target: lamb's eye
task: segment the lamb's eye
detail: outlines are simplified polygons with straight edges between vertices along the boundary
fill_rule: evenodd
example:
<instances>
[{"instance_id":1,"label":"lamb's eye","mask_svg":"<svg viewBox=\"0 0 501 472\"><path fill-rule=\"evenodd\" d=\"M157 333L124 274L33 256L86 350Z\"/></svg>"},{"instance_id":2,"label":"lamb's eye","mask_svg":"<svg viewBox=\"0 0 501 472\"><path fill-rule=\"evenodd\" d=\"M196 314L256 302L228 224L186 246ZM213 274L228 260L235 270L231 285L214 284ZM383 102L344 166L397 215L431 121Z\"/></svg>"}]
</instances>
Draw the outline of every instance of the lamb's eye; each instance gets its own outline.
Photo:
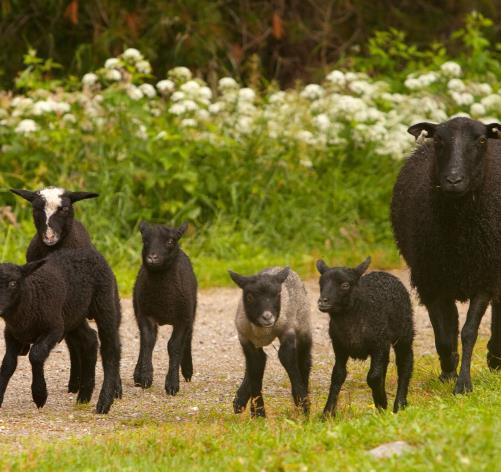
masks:
<instances>
[{"instance_id":1,"label":"lamb's eye","mask_svg":"<svg viewBox=\"0 0 501 472\"><path fill-rule=\"evenodd\" d=\"M487 140L485 136L481 136L479 139L479 143L483 145L484 144L486 144Z\"/></svg>"},{"instance_id":2,"label":"lamb's eye","mask_svg":"<svg viewBox=\"0 0 501 472\"><path fill-rule=\"evenodd\" d=\"M252 294L250 293L249 292L246 296L246 300L249 302L253 302L254 300L254 298Z\"/></svg>"},{"instance_id":3,"label":"lamb's eye","mask_svg":"<svg viewBox=\"0 0 501 472\"><path fill-rule=\"evenodd\" d=\"M17 281L9 281L8 286L11 289L15 288L17 285Z\"/></svg>"},{"instance_id":4,"label":"lamb's eye","mask_svg":"<svg viewBox=\"0 0 501 472\"><path fill-rule=\"evenodd\" d=\"M343 282L340 287L342 288L340 289L346 290L350 288L350 284L347 282Z\"/></svg>"}]
</instances>

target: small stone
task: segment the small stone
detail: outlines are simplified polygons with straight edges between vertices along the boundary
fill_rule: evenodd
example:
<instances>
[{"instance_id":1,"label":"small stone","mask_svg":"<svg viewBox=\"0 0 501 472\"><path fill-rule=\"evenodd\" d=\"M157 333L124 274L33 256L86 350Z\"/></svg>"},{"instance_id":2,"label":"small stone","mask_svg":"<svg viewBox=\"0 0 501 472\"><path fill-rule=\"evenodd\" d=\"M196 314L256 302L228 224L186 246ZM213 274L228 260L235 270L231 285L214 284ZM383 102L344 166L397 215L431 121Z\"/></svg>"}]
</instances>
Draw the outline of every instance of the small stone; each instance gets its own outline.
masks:
<instances>
[{"instance_id":1,"label":"small stone","mask_svg":"<svg viewBox=\"0 0 501 472\"><path fill-rule=\"evenodd\" d=\"M368 451L373 457L380 458L386 458L391 457L395 455L401 455L410 451L414 448L404 441L396 441L389 443L383 444L375 448Z\"/></svg>"}]
</instances>

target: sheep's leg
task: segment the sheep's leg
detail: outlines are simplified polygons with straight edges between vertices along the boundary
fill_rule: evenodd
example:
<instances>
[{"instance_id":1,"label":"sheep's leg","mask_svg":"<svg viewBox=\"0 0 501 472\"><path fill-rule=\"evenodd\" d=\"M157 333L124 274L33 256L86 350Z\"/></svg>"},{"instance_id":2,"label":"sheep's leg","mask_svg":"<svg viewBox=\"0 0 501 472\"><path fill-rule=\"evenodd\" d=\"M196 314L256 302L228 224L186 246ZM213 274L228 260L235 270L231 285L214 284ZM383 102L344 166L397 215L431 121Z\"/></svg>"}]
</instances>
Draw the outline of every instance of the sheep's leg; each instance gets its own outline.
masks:
<instances>
[{"instance_id":1,"label":"sheep's leg","mask_svg":"<svg viewBox=\"0 0 501 472\"><path fill-rule=\"evenodd\" d=\"M249 378L247 370L246 370L243 381L237 391L233 403L234 413L238 414L244 411L251 396L251 391Z\"/></svg>"},{"instance_id":2,"label":"sheep's leg","mask_svg":"<svg viewBox=\"0 0 501 472\"><path fill-rule=\"evenodd\" d=\"M393 411L395 413L407 406L407 398L408 388L413 368L413 359L412 340L410 343L406 342L398 341L394 347L398 377L398 384Z\"/></svg>"},{"instance_id":3,"label":"sheep's leg","mask_svg":"<svg viewBox=\"0 0 501 472\"><path fill-rule=\"evenodd\" d=\"M32 397L34 402L38 408L42 408L46 402L48 394L44 374L44 364L55 344L60 341L63 336L62 328L50 332L45 336L38 339L36 343L34 343L29 352L29 359L32 369L32 384L31 388L32 392Z\"/></svg>"},{"instance_id":4,"label":"sheep's leg","mask_svg":"<svg viewBox=\"0 0 501 472\"><path fill-rule=\"evenodd\" d=\"M440 359L441 369L441 373L439 377L442 382L458 377L456 371L459 359L458 350L458 312L454 299L443 299L439 298L426 305L434 332L436 349Z\"/></svg>"},{"instance_id":5,"label":"sheep's leg","mask_svg":"<svg viewBox=\"0 0 501 472\"><path fill-rule=\"evenodd\" d=\"M143 388L147 388L151 387L153 380L153 373L152 354L157 338L158 327L156 321L148 317L141 314L135 318L137 318L137 320L140 332L140 350L138 360L134 372L134 384Z\"/></svg>"},{"instance_id":6,"label":"sheep's leg","mask_svg":"<svg viewBox=\"0 0 501 472\"><path fill-rule=\"evenodd\" d=\"M309 380L312 362L311 351L312 345L312 341L310 336L302 338L298 338L298 360L299 368L307 393L309 389Z\"/></svg>"},{"instance_id":7,"label":"sheep's leg","mask_svg":"<svg viewBox=\"0 0 501 472\"><path fill-rule=\"evenodd\" d=\"M488 343L487 363L490 369L495 370L501 370L501 302L497 301L492 303L491 335L491 337Z\"/></svg>"},{"instance_id":8,"label":"sheep's leg","mask_svg":"<svg viewBox=\"0 0 501 472\"><path fill-rule=\"evenodd\" d=\"M181 324L177 324L173 326L173 331L171 337L168 342L169 367L165 382L165 389L167 394L174 396L179 392L179 371L181 359L183 354L184 344L188 327L185 323Z\"/></svg>"},{"instance_id":9,"label":"sheep's leg","mask_svg":"<svg viewBox=\"0 0 501 472\"><path fill-rule=\"evenodd\" d=\"M6 389L11 377L15 371L17 366L17 358L23 350L24 345L16 340L6 328L4 334L6 349L0 370L0 406L2 405Z\"/></svg>"},{"instance_id":10,"label":"sheep's leg","mask_svg":"<svg viewBox=\"0 0 501 472\"><path fill-rule=\"evenodd\" d=\"M70 376L68 384L68 393L78 393L80 387L81 371L81 349L79 343L78 336L73 332L69 332L65 338L65 342L68 348L70 359Z\"/></svg>"},{"instance_id":11,"label":"sheep's leg","mask_svg":"<svg viewBox=\"0 0 501 472\"><path fill-rule=\"evenodd\" d=\"M256 348L251 342L246 342L241 344L245 356L247 376L250 388L251 408L251 417L265 417L265 410L262 392L262 384L266 362L266 355L262 348Z\"/></svg>"},{"instance_id":12,"label":"sheep's leg","mask_svg":"<svg viewBox=\"0 0 501 472\"><path fill-rule=\"evenodd\" d=\"M186 336L185 334L184 349L183 354L181 362L181 371L185 381L190 382L193 374L192 351L192 341L193 329L191 325L187 331Z\"/></svg>"},{"instance_id":13,"label":"sheep's leg","mask_svg":"<svg viewBox=\"0 0 501 472\"><path fill-rule=\"evenodd\" d=\"M387 409L387 398L385 390L385 381L387 368L389 361L389 348L388 350L377 352L371 355L371 363L367 378L367 382L371 389L373 398L376 408L383 409Z\"/></svg>"},{"instance_id":14,"label":"sheep's leg","mask_svg":"<svg viewBox=\"0 0 501 472\"><path fill-rule=\"evenodd\" d=\"M334 415L340 390L347 376L347 371L346 367L348 360L348 356L346 353L334 348L335 354L335 364L332 371L329 395L323 411L323 415L324 419Z\"/></svg>"},{"instance_id":15,"label":"sheep's leg","mask_svg":"<svg viewBox=\"0 0 501 472\"><path fill-rule=\"evenodd\" d=\"M76 330L81 349L81 375L79 392L77 398L77 403L87 403L90 401L95 385L95 370L97 361L98 341L96 331L90 327L86 321Z\"/></svg>"},{"instance_id":16,"label":"sheep's leg","mask_svg":"<svg viewBox=\"0 0 501 472\"><path fill-rule=\"evenodd\" d=\"M111 308L104 310L94 310L100 315L95 317L100 343L100 349L104 374L104 378L98 401L96 407L96 412L100 414L104 414L108 413L121 383L120 378L120 355L119 322L119 318L116 313L116 307L115 303L110 303Z\"/></svg>"},{"instance_id":17,"label":"sheep's leg","mask_svg":"<svg viewBox=\"0 0 501 472\"><path fill-rule=\"evenodd\" d=\"M470 374L471 361L473 350L478 334L479 325L488 305L490 301L490 295L483 293L471 298L466 320L461 332L462 350L462 355L460 372L454 390L454 394L461 394L472 391L471 377Z\"/></svg>"},{"instance_id":18,"label":"sheep's leg","mask_svg":"<svg viewBox=\"0 0 501 472\"><path fill-rule=\"evenodd\" d=\"M297 344L295 335L286 335L281 341L280 347L278 352L278 356L281 362L288 374L291 384L292 395L295 405L302 408L304 413L308 415L309 409L309 401L307 391L298 363L298 355Z\"/></svg>"}]
</instances>

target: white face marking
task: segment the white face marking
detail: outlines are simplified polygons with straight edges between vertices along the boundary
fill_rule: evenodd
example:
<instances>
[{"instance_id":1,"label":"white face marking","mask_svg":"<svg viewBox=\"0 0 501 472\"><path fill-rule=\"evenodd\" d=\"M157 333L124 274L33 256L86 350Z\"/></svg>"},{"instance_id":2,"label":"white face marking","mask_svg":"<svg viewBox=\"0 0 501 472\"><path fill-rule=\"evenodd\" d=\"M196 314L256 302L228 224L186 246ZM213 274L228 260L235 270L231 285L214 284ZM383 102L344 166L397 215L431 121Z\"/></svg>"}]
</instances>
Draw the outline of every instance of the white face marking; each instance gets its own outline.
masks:
<instances>
[{"instance_id":1,"label":"white face marking","mask_svg":"<svg viewBox=\"0 0 501 472\"><path fill-rule=\"evenodd\" d=\"M61 207L62 203L61 197L64 193L64 189L51 187L38 191L40 196L44 199L45 205L44 212L45 212L47 228L46 235L48 238L52 238L54 235L53 229L49 227L49 220L52 215Z\"/></svg>"}]
</instances>

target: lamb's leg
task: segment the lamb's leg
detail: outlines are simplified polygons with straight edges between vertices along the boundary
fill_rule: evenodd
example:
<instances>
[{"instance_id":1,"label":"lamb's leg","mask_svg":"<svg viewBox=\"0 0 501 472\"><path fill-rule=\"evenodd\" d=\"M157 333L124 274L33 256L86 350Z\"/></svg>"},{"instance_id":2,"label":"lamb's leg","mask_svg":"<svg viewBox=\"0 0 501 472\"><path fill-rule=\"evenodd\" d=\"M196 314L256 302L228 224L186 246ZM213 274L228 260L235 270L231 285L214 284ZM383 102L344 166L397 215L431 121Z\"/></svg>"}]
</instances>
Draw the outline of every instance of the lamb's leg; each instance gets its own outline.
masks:
<instances>
[{"instance_id":1,"label":"lamb's leg","mask_svg":"<svg viewBox=\"0 0 501 472\"><path fill-rule=\"evenodd\" d=\"M233 403L234 413L238 414L244 411L251 396L251 391L248 373L246 369L243 381L237 391Z\"/></svg>"},{"instance_id":2,"label":"lamb's leg","mask_svg":"<svg viewBox=\"0 0 501 472\"><path fill-rule=\"evenodd\" d=\"M6 349L0 370L0 408L3 402L5 392L9 381L16 369L17 365L17 357L23 351L24 345L16 340L6 328L4 334Z\"/></svg>"},{"instance_id":3,"label":"lamb's leg","mask_svg":"<svg viewBox=\"0 0 501 472\"><path fill-rule=\"evenodd\" d=\"M298 355L296 337L294 334L290 334L282 338L278 354L279 359L286 370L290 379L292 394L295 405L301 407L306 415L308 414L309 408L309 401L307 391L298 363Z\"/></svg>"},{"instance_id":4,"label":"lamb's leg","mask_svg":"<svg viewBox=\"0 0 501 472\"><path fill-rule=\"evenodd\" d=\"M68 384L68 393L78 393L80 387L81 371L81 348L79 344L78 336L73 332L68 332L65 338L65 342L68 348L70 360L70 376Z\"/></svg>"},{"instance_id":5,"label":"lamb's leg","mask_svg":"<svg viewBox=\"0 0 501 472\"><path fill-rule=\"evenodd\" d=\"M385 380L387 368L389 361L389 348L386 350L377 352L371 355L371 363L367 378L367 382L372 391L373 398L376 408L385 409L387 408L387 398L385 390Z\"/></svg>"},{"instance_id":6,"label":"lamb's leg","mask_svg":"<svg viewBox=\"0 0 501 472\"><path fill-rule=\"evenodd\" d=\"M309 389L309 380L312 362L311 351L312 346L312 342L311 337L306 337L302 338L298 338L298 345L297 349L298 353L298 360L299 368L307 393Z\"/></svg>"},{"instance_id":7,"label":"lamb's leg","mask_svg":"<svg viewBox=\"0 0 501 472\"><path fill-rule=\"evenodd\" d=\"M265 410L262 392L262 384L266 362L266 355L262 348L256 348L251 342L245 342L241 344L245 356L247 377L249 382L251 396L251 417L265 417Z\"/></svg>"},{"instance_id":8,"label":"lamb's leg","mask_svg":"<svg viewBox=\"0 0 501 472\"><path fill-rule=\"evenodd\" d=\"M193 374L192 351L192 342L193 328L189 327L185 336L183 357L181 361L181 371L185 381L190 382Z\"/></svg>"},{"instance_id":9,"label":"lamb's leg","mask_svg":"<svg viewBox=\"0 0 501 472\"><path fill-rule=\"evenodd\" d=\"M340 390L347 376L347 371L346 367L348 359L348 355L342 351L334 349L335 353L335 364L332 371L329 395L323 411L323 415L324 419L334 415L337 402Z\"/></svg>"},{"instance_id":10,"label":"lamb's leg","mask_svg":"<svg viewBox=\"0 0 501 472\"><path fill-rule=\"evenodd\" d=\"M497 370L501 369L501 301L492 302L492 304L491 336L487 346L488 350L487 357L487 363L490 369Z\"/></svg>"},{"instance_id":11,"label":"lamb's leg","mask_svg":"<svg viewBox=\"0 0 501 472\"><path fill-rule=\"evenodd\" d=\"M188 327L185 323L180 324L173 325L173 331L171 337L168 342L169 367L165 382L165 390L168 395L176 395L179 391L179 370L184 348L184 344Z\"/></svg>"},{"instance_id":12,"label":"lamb's leg","mask_svg":"<svg viewBox=\"0 0 501 472\"><path fill-rule=\"evenodd\" d=\"M395 414L400 409L407 407L407 398L408 388L413 368L413 357L412 342L403 342L399 340L394 347L398 378L398 385L393 410Z\"/></svg>"},{"instance_id":13,"label":"lamb's leg","mask_svg":"<svg viewBox=\"0 0 501 472\"><path fill-rule=\"evenodd\" d=\"M29 353L29 359L32 369L32 384L31 388L32 392L32 397L34 402L38 408L42 408L46 402L48 394L44 374L44 364L55 344L61 340L63 336L63 331L61 327L60 329L55 329L44 336L39 338L32 346Z\"/></svg>"},{"instance_id":14,"label":"lamb's leg","mask_svg":"<svg viewBox=\"0 0 501 472\"><path fill-rule=\"evenodd\" d=\"M473 350L478 334L479 325L488 305L490 301L490 295L482 293L477 295L471 299L466 320L461 332L462 350L462 355L460 372L454 390L454 394L461 394L472 391L471 377L470 374L471 361Z\"/></svg>"},{"instance_id":15,"label":"lamb's leg","mask_svg":"<svg viewBox=\"0 0 501 472\"><path fill-rule=\"evenodd\" d=\"M441 373L439 377L442 382L458 377L456 371L459 358L458 351L458 311L454 300L439 298L426 305L434 332L436 349L440 359L441 369Z\"/></svg>"},{"instance_id":16,"label":"lamb's leg","mask_svg":"<svg viewBox=\"0 0 501 472\"><path fill-rule=\"evenodd\" d=\"M98 343L97 334L95 330L90 327L86 320L76 331L81 349L81 372L80 387L77 399L77 403L87 403L90 401L95 385L95 371L97 359Z\"/></svg>"},{"instance_id":17,"label":"lamb's leg","mask_svg":"<svg viewBox=\"0 0 501 472\"><path fill-rule=\"evenodd\" d=\"M157 338L158 327L156 321L155 321L149 317L140 314L136 317L140 332L140 350L138 360L134 372L134 384L143 388L147 388L151 387L153 379L153 373L152 354Z\"/></svg>"},{"instance_id":18,"label":"lamb's leg","mask_svg":"<svg viewBox=\"0 0 501 472\"><path fill-rule=\"evenodd\" d=\"M104 378L102 387L96 407L96 412L102 414L108 413L119 387L120 379L120 354L119 323L120 318L116 311L116 304L111 301L108 303L104 303L101 308L98 303L98 309L93 311L96 313L95 319L97 324L100 343L100 349L104 374Z\"/></svg>"}]
</instances>

